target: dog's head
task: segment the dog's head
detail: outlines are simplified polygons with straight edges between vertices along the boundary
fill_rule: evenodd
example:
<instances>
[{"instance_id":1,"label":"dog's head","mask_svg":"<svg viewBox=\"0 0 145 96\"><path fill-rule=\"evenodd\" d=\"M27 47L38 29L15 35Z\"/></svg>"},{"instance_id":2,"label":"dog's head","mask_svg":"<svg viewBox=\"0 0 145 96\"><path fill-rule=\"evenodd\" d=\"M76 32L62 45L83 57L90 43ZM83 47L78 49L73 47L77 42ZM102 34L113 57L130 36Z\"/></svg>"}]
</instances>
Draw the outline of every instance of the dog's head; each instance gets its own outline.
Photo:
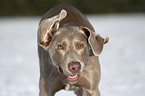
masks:
<instances>
[{"instance_id":1,"label":"dog's head","mask_svg":"<svg viewBox=\"0 0 145 96\"><path fill-rule=\"evenodd\" d=\"M74 82L78 80L79 76L83 71L85 67L86 65L87 67L87 61L89 57L89 55L93 53L94 55L98 56L101 52L103 48L103 45L108 42L108 37L107 39L103 39L102 37L95 33L90 30L89 28L85 27L79 27L71 26L59 28L59 24L61 20L65 18L67 16L67 12L64 10L62 10L59 14L55 16L42 21L39 28L39 45L43 47L45 50L49 52L51 59L54 65L55 66L57 67L59 72L64 76L66 77L69 82Z\"/></svg>"}]
</instances>

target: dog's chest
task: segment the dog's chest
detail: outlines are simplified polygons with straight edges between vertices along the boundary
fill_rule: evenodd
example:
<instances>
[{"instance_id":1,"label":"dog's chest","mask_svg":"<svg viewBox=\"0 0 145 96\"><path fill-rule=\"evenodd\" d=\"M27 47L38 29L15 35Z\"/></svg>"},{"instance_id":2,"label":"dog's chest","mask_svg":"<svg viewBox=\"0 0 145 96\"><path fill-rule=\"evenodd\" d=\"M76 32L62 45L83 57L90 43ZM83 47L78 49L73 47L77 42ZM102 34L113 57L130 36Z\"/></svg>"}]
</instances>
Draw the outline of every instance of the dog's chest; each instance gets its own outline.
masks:
<instances>
[{"instance_id":1,"label":"dog's chest","mask_svg":"<svg viewBox=\"0 0 145 96\"><path fill-rule=\"evenodd\" d=\"M56 96L76 96L74 92L75 91L69 91L62 90L58 91L55 95Z\"/></svg>"}]
</instances>

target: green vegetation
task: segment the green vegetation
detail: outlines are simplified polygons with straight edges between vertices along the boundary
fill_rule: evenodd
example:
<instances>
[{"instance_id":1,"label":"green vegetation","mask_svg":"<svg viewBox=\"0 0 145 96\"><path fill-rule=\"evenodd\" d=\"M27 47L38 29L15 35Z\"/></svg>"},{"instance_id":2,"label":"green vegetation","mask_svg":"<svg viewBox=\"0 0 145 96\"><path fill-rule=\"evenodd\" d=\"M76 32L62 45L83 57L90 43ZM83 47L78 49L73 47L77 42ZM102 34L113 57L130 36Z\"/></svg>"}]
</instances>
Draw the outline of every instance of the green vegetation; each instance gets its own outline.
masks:
<instances>
[{"instance_id":1,"label":"green vegetation","mask_svg":"<svg viewBox=\"0 0 145 96\"><path fill-rule=\"evenodd\" d=\"M135 12L145 12L145 0L1 0L0 3L0 16L24 16L29 15L27 16L36 15L41 15L45 13L48 10L54 6L58 5L59 4L68 4L73 6L77 8L82 11L82 12L87 14L90 13L118 13Z\"/></svg>"}]
</instances>

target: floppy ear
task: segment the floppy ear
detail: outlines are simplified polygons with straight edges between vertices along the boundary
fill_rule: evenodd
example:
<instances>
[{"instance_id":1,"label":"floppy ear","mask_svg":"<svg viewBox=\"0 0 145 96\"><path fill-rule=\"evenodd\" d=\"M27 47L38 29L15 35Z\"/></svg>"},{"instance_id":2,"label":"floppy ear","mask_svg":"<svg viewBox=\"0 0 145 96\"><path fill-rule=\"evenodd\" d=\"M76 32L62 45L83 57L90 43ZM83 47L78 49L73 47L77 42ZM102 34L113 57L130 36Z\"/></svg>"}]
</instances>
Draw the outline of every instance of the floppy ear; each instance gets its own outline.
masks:
<instances>
[{"instance_id":1,"label":"floppy ear","mask_svg":"<svg viewBox=\"0 0 145 96\"><path fill-rule=\"evenodd\" d=\"M80 28L84 31L88 38L89 45L90 45L94 55L97 56L99 56L103 49L104 44L108 43L109 39L107 36L105 39L103 38L98 34L97 34L86 27L82 27Z\"/></svg>"},{"instance_id":2,"label":"floppy ear","mask_svg":"<svg viewBox=\"0 0 145 96\"><path fill-rule=\"evenodd\" d=\"M50 18L44 20L40 23L39 30L39 45L43 47L44 49L48 49L55 35L55 34L58 30L60 21L66 17L67 13L65 10L61 10L61 12L57 15Z\"/></svg>"}]
</instances>

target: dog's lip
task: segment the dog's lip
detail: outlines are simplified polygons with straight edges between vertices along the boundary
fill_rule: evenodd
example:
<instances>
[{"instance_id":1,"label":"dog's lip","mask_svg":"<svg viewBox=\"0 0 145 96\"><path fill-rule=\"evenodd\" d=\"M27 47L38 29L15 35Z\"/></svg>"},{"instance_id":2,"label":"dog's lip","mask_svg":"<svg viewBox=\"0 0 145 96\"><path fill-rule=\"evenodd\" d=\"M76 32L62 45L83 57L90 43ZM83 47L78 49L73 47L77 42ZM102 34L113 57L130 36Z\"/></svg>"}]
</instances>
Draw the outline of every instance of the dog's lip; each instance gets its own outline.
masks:
<instances>
[{"instance_id":1,"label":"dog's lip","mask_svg":"<svg viewBox=\"0 0 145 96\"><path fill-rule=\"evenodd\" d=\"M64 77L66 78L66 76L64 74L62 69L60 68L62 67L56 67L58 68L58 72Z\"/></svg>"},{"instance_id":2,"label":"dog's lip","mask_svg":"<svg viewBox=\"0 0 145 96\"><path fill-rule=\"evenodd\" d=\"M72 76L68 76L67 79L69 82L76 82L78 80L79 76L79 74L76 74Z\"/></svg>"},{"instance_id":3,"label":"dog's lip","mask_svg":"<svg viewBox=\"0 0 145 96\"><path fill-rule=\"evenodd\" d=\"M79 74L78 74L67 76L64 74L62 69L60 68L62 67L58 67L58 70L61 75L66 78L68 82L72 82L73 83L77 81L79 77Z\"/></svg>"}]
</instances>

